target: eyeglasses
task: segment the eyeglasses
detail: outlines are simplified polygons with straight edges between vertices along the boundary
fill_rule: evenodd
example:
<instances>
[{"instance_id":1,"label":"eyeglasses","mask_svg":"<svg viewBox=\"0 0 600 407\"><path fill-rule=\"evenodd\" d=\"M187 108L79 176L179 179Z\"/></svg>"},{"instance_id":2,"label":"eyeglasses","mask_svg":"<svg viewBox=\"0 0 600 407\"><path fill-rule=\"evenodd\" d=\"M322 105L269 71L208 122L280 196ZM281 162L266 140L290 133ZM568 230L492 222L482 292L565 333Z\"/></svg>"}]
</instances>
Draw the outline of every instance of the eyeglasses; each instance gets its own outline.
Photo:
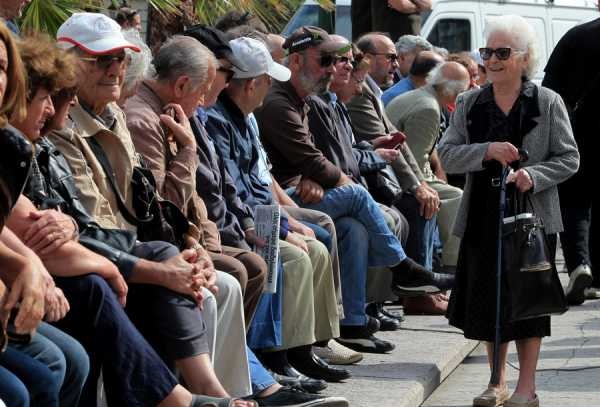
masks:
<instances>
[{"instance_id":1,"label":"eyeglasses","mask_svg":"<svg viewBox=\"0 0 600 407\"><path fill-rule=\"evenodd\" d=\"M346 64L351 64L354 68L355 63L354 59L351 59L350 57L342 56L344 57L339 57L337 63Z\"/></svg>"},{"instance_id":2,"label":"eyeglasses","mask_svg":"<svg viewBox=\"0 0 600 407\"><path fill-rule=\"evenodd\" d=\"M398 57L399 56L395 53L385 53L367 52L373 55L384 55L389 61L393 63L393 62L397 61Z\"/></svg>"},{"instance_id":3,"label":"eyeglasses","mask_svg":"<svg viewBox=\"0 0 600 407\"><path fill-rule=\"evenodd\" d=\"M111 67L115 61L121 64L125 61L127 54L123 53L118 55L102 55L95 57L79 57L80 60L90 62L94 62L97 68L104 71Z\"/></svg>"},{"instance_id":4,"label":"eyeglasses","mask_svg":"<svg viewBox=\"0 0 600 407\"><path fill-rule=\"evenodd\" d=\"M320 61L320 66L324 68L329 67L337 63L340 59L340 57L334 54L321 54Z\"/></svg>"},{"instance_id":5,"label":"eyeglasses","mask_svg":"<svg viewBox=\"0 0 600 407\"><path fill-rule=\"evenodd\" d=\"M485 47L487 48L480 48L479 51L480 55L483 60L487 60L491 59L491 58L494 53L499 60L509 60L511 53L516 53L514 54L521 52L518 50L514 50L508 47L503 47L494 49Z\"/></svg>"},{"instance_id":6,"label":"eyeglasses","mask_svg":"<svg viewBox=\"0 0 600 407\"><path fill-rule=\"evenodd\" d=\"M226 75L226 83L228 83L232 80L235 73L234 71L228 68L223 67L219 67L218 66L217 71L222 72Z\"/></svg>"}]
</instances>

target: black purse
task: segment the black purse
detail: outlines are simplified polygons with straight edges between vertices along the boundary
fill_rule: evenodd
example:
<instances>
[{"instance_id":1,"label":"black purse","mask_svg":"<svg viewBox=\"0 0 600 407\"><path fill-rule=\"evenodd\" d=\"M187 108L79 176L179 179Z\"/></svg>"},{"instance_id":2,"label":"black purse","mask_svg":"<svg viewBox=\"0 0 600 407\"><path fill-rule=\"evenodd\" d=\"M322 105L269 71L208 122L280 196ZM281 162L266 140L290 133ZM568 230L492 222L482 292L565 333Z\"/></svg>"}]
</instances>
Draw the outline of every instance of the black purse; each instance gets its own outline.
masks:
<instances>
[{"instance_id":1,"label":"black purse","mask_svg":"<svg viewBox=\"0 0 600 407\"><path fill-rule=\"evenodd\" d=\"M544 316L563 314L568 309L566 300L553 259L550 254L547 238L542 220L534 213L530 193L520 194L516 189L512 191L514 215L503 218L502 233L502 256L503 268L506 278L507 289L510 300L506 305L507 319L511 322Z\"/></svg>"},{"instance_id":2,"label":"black purse","mask_svg":"<svg viewBox=\"0 0 600 407\"><path fill-rule=\"evenodd\" d=\"M151 170L146 167L141 159L141 166L133 168L131 184L132 190L132 206L135 213L131 213L124 200L116 183L111 165L102 147L94 137L86 138L90 147L103 168L116 197L118 207L125 220L133 225L137 226L137 236L140 241L152 241L157 240L169 242L180 248L184 248L185 236L190 226L187 218L175 204L159 197L156 191L156 183Z\"/></svg>"}]
</instances>

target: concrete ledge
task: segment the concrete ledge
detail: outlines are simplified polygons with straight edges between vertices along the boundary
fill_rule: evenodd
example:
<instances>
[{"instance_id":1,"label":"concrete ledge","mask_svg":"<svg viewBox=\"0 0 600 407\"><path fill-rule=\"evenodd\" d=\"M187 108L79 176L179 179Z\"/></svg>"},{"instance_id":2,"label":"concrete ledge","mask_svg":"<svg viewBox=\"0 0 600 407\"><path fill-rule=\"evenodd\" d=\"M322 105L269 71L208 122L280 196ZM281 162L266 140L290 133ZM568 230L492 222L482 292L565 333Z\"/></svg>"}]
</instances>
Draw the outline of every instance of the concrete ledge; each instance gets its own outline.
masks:
<instances>
[{"instance_id":1,"label":"concrete ledge","mask_svg":"<svg viewBox=\"0 0 600 407\"><path fill-rule=\"evenodd\" d=\"M349 401L351 406L362 407L419 407L439 385L470 353L477 346L478 342L465 339L459 331L449 326L444 316L407 316L402 330L394 332L380 332L376 336L392 342L396 345L396 349L388 355L365 354L362 363L348 367L353 374L352 378L343 383L330 383L329 388L324 393L330 395L345 396Z\"/></svg>"}]
</instances>

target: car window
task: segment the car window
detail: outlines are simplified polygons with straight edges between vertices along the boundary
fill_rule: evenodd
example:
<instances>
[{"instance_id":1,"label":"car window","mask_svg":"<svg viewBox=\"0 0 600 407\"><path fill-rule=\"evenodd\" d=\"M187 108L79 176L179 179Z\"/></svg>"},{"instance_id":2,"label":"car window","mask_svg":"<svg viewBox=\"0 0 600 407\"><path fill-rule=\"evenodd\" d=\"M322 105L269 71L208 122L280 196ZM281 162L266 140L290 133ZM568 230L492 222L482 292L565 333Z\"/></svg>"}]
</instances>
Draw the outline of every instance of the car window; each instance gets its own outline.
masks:
<instances>
[{"instance_id":1,"label":"car window","mask_svg":"<svg viewBox=\"0 0 600 407\"><path fill-rule=\"evenodd\" d=\"M351 6L336 6L335 25L335 33L344 37L349 40L352 38Z\"/></svg>"},{"instance_id":2,"label":"car window","mask_svg":"<svg viewBox=\"0 0 600 407\"><path fill-rule=\"evenodd\" d=\"M300 27L308 25L315 26L320 26L319 21L320 7L317 5L308 5L304 4L299 8L288 23L284 29L281 34L285 37L289 36L293 31Z\"/></svg>"},{"instance_id":3,"label":"car window","mask_svg":"<svg viewBox=\"0 0 600 407\"><path fill-rule=\"evenodd\" d=\"M447 18L449 19L440 19L433 28L427 39L428 41L437 46L445 48L450 52L455 52L471 50L472 45L470 36L471 30L471 24L469 20L456 18L454 19Z\"/></svg>"}]
</instances>

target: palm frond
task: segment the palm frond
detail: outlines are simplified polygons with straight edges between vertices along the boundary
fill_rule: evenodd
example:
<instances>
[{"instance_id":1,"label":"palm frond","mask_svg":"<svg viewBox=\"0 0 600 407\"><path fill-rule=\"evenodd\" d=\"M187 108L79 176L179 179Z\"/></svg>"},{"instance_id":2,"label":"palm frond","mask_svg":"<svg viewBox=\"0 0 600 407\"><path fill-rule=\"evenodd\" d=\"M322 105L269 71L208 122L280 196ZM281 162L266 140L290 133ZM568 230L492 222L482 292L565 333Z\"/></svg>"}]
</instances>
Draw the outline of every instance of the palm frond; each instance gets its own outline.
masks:
<instances>
[{"instance_id":1,"label":"palm frond","mask_svg":"<svg viewBox=\"0 0 600 407\"><path fill-rule=\"evenodd\" d=\"M32 0L24 10L21 22L21 27L24 31L31 30L45 32L54 37L56 32L60 26L72 13L85 10L98 10L102 8L102 0L56 0L52 1L44 0Z\"/></svg>"},{"instance_id":2,"label":"palm frond","mask_svg":"<svg viewBox=\"0 0 600 407\"><path fill-rule=\"evenodd\" d=\"M160 14L165 15L163 16L170 15L174 15L178 16L182 14L180 8L181 4L181 0L148 0L148 4L156 10Z\"/></svg>"}]
</instances>

